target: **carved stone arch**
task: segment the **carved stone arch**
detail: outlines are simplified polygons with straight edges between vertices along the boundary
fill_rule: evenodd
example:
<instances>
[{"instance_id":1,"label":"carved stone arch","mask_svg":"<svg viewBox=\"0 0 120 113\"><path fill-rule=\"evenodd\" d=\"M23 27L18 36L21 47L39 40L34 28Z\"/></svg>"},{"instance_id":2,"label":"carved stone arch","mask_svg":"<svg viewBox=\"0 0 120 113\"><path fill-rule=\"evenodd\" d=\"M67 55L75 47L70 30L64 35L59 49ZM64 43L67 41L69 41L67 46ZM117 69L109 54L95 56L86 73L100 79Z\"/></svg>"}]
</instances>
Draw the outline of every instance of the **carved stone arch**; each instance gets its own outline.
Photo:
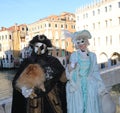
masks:
<instances>
[{"instance_id":1,"label":"carved stone arch","mask_svg":"<svg viewBox=\"0 0 120 113\"><path fill-rule=\"evenodd\" d=\"M115 59L113 58L118 58L120 62L120 54L118 52L114 52L111 56L111 60L112 58Z\"/></svg>"},{"instance_id":2,"label":"carved stone arch","mask_svg":"<svg viewBox=\"0 0 120 113\"><path fill-rule=\"evenodd\" d=\"M120 63L120 54L116 52L114 52L111 56L110 58L112 67L114 65L118 65L116 64Z\"/></svg>"},{"instance_id":3,"label":"carved stone arch","mask_svg":"<svg viewBox=\"0 0 120 113\"><path fill-rule=\"evenodd\" d=\"M99 56L99 60L101 69L107 67L108 67L108 57L106 53L102 52Z\"/></svg>"},{"instance_id":4,"label":"carved stone arch","mask_svg":"<svg viewBox=\"0 0 120 113\"><path fill-rule=\"evenodd\" d=\"M101 62L107 62L108 60L108 55L104 52L102 52L99 56Z\"/></svg>"},{"instance_id":5,"label":"carved stone arch","mask_svg":"<svg viewBox=\"0 0 120 113\"><path fill-rule=\"evenodd\" d=\"M0 42L0 52L2 49L2 44Z\"/></svg>"}]
</instances>

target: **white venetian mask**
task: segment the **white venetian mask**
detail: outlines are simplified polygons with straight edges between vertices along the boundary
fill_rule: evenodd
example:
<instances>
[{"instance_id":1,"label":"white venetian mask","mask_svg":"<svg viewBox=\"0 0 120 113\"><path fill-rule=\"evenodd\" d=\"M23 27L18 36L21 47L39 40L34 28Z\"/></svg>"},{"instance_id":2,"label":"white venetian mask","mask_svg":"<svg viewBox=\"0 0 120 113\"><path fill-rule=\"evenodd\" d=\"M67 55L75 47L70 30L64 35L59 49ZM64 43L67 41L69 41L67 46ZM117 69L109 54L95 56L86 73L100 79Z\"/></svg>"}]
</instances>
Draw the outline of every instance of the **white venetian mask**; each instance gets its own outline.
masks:
<instances>
[{"instance_id":1,"label":"white venetian mask","mask_svg":"<svg viewBox=\"0 0 120 113\"><path fill-rule=\"evenodd\" d=\"M39 43L35 43L34 48L34 52L39 55L42 54L44 54L45 53L47 48L46 44L45 44L38 42Z\"/></svg>"}]
</instances>

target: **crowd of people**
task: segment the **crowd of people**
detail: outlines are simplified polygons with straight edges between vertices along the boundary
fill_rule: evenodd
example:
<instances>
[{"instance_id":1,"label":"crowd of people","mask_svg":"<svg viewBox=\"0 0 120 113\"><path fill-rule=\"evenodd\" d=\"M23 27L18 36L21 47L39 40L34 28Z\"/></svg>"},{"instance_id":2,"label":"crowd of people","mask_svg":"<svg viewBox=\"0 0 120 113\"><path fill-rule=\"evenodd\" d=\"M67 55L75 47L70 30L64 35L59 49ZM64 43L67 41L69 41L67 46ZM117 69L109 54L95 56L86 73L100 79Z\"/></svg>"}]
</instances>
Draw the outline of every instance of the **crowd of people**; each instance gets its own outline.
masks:
<instances>
[{"instance_id":1,"label":"crowd of people","mask_svg":"<svg viewBox=\"0 0 120 113\"><path fill-rule=\"evenodd\" d=\"M50 55L48 55L48 47L52 47L51 41L44 35L37 35L29 42L29 46L32 48L32 52L30 57L25 59L21 64L21 65L13 80L12 84L13 86L13 94L12 109L11 113L104 113L102 110L101 104L100 97L99 95L108 93L104 84L100 76L99 70L98 68L97 59L95 53L94 53L89 50L88 51L89 40L92 37L90 32L87 30L84 30L73 33L72 41L75 46L76 50L72 53L71 54L69 61L69 63L66 68L64 68L60 61L56 58ZM44 84L45 88L45 91L41 90L38 86L28 88L28 87L24 86L20 88L18 88L16 84L17 84L19 77L22 76L22 72L30 65L28 64L38 64L42 68L45 75L45 80ZM34 73L32 72L27 72L27 77L29 77L29 73ZM32 77L32 81L36 81Z\"/></svg>"}]
</instances>

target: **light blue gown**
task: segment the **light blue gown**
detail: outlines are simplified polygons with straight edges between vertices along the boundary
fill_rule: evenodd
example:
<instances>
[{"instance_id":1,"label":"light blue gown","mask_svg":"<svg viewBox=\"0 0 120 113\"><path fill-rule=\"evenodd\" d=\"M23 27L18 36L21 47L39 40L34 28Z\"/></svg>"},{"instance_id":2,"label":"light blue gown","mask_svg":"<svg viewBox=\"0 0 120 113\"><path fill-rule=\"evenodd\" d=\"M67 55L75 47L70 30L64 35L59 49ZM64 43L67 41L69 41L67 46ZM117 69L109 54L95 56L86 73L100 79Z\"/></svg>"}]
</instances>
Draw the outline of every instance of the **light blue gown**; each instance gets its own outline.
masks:
<instances>
[{"instance_id":1,"label":"light blue gown","mask_svg":"<svg viewBox=\"0 0 120 113\"><path fill-rule=\"evenodd\" d=\"M86 59L83 58L79 51L77 51L72 53L70 58L70 62L76 62L77 64L76 68L70 73L69 78L69 79L66 86L67 96L67 113L102 113L100 106L101 106L99 101L99 97L98 93L106 89L105 88L105 87L99 73L97 64L96 55L94 53L90 52L89 53L89 57Z\"/></svg>"}]
</instances>

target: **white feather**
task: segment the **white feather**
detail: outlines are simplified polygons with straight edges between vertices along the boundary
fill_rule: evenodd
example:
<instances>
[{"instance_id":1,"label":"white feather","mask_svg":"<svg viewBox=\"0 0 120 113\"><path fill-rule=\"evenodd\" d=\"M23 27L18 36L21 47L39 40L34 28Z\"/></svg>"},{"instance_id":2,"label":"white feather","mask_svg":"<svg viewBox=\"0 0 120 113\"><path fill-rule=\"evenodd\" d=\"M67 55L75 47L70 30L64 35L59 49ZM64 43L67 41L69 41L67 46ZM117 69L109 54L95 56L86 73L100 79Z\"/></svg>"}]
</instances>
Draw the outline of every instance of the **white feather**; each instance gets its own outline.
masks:
<instances>
[{"instance_id":1,"label":"white feather","mask_svg":"<svg viewBox=\"0 0 120 113\"><path fill-rule=\"evenodd\" d=\"M62 30L61 37L68 38L74 38L74 33L71 32L67 30Z\"/></svg>"}]
</instances>

